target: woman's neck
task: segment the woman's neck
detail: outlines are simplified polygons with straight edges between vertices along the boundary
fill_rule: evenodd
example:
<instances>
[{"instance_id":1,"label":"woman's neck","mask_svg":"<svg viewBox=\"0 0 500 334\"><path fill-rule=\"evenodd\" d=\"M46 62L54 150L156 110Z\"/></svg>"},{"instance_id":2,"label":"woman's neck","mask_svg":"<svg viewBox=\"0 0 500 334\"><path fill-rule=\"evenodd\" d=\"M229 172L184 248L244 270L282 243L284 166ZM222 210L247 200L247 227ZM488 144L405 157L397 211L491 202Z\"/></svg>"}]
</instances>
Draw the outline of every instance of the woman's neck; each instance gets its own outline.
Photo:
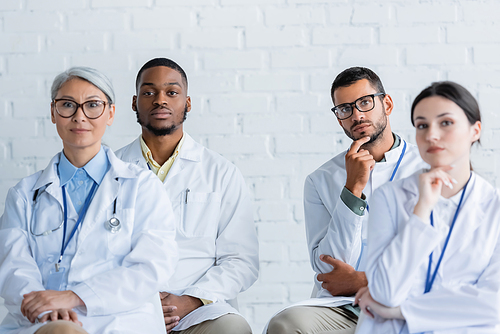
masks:
<instances>
[{"instance_id":1,"label":"woman's neck","mask_svg":"<svg viewBox=\"0 0 500 334\"><path fill-rule=\"evenodd\" d=\"M467 160L456 164L451 171L446 172L457 182L453 184L453 190L446 186L444 184L442 188L441 195L445 198L451 198L462 190L469 180L471 171L470 164L469 160Z\"/></svg>"},{"instance_id":2,"label":"woman's neck","mask_svg":"<svg viewBox=\"0 0 500 334\"><path fill-rule=\"evenodd\" d=\"M63 152L66 157L70 163L74 165L75 167L80 168L84 166L91 160L99 153L101 147L100 142L99 144L91 147L82 148L66 147L63 148Z\"/></svg>"}]
</instances>

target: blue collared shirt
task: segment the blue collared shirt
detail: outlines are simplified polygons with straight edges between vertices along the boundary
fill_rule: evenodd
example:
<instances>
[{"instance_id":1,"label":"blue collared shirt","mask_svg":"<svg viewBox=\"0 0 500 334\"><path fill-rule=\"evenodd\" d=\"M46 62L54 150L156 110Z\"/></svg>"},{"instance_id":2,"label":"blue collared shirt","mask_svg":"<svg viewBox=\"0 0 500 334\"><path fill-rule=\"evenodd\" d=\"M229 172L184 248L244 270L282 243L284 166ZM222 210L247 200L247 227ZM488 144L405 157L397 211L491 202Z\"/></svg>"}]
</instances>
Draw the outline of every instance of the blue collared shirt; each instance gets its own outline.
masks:
<instances>
[{"instance_id":1,"label":"blue collared shirt","mask_svg":"<svg viewBox=\"0 0 500 334\"><path fill-rule=\"evenodd\" d=\"M66 157L63 151L58 166L58 170L61 186L65 185L67 196L68 194L78 215L95 181L99 186L109 168L109 161L107 156L102 147L100 150L86 165L81 168L75 167Z\"/></svg>"}]
</instances>

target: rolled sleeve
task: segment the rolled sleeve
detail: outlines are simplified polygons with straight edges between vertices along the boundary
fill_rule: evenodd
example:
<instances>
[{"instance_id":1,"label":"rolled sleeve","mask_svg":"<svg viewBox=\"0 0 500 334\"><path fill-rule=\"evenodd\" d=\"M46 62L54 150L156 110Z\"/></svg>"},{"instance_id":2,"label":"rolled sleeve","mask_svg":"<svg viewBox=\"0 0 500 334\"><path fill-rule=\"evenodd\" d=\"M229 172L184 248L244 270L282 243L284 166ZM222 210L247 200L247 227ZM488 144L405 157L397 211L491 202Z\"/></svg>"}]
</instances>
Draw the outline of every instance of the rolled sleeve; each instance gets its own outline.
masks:
<instances>
[{"instance_id":1,"label":"rolled sleeve","mask_svg":"<svg viewBox=\"0 0 500 334\"><path fill-rule=\"evenodd\" d=\"M340 197L344 204L354 213L359 216L363 216L365 211L366 211L367 203L365 199L366 198L364 194L361 196L365 198L360 198L356 196L345 187L342 190Z\"/></svg>"}]
</instances>

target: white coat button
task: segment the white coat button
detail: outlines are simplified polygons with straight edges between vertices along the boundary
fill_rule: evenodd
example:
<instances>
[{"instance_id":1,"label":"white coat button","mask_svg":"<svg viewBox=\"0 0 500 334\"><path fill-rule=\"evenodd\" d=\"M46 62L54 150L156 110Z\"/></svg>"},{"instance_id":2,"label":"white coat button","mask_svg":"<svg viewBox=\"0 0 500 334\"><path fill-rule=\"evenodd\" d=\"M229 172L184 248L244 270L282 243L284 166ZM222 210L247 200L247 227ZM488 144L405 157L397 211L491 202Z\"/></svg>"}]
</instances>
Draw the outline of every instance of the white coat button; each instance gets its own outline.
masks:
<instances>
[{"instance_id":1,"label":"white coat button","mask_svg":"<svg viewBox=\"0 0 500 334\"><path fill-rule=\"evenodd\" d=\"M358 208L361 210L359 211L364 211L365 208L363 207Z\"/></svg>"}]
</instances>

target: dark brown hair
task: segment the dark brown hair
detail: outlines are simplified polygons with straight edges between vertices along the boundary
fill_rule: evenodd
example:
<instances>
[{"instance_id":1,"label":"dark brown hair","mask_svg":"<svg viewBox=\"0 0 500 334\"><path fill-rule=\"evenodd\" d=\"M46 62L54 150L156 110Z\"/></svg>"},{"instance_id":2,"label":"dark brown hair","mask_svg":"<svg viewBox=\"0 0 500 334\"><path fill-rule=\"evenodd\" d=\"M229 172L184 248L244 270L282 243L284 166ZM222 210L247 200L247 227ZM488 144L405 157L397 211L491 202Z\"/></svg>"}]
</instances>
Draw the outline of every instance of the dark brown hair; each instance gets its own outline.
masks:
<instances>
[{"instance_id":1,"label":"dark brown hair","mask_svg":"<svg viewBox=\"0 0 500 334\"><path fill-rule=\"evenodd\" d=\"M433 82L429 87L425 88L414 100L411 107L411 122L415 126L413 117L415 106L421 101L426 98L434 96L440 96L453 102L462 109L471 125L475 124L477 121L481 121L481 116L479 106L476 100L468 90L462 86L454 82L449 81Z\"/></svg>"}]
</instances>

